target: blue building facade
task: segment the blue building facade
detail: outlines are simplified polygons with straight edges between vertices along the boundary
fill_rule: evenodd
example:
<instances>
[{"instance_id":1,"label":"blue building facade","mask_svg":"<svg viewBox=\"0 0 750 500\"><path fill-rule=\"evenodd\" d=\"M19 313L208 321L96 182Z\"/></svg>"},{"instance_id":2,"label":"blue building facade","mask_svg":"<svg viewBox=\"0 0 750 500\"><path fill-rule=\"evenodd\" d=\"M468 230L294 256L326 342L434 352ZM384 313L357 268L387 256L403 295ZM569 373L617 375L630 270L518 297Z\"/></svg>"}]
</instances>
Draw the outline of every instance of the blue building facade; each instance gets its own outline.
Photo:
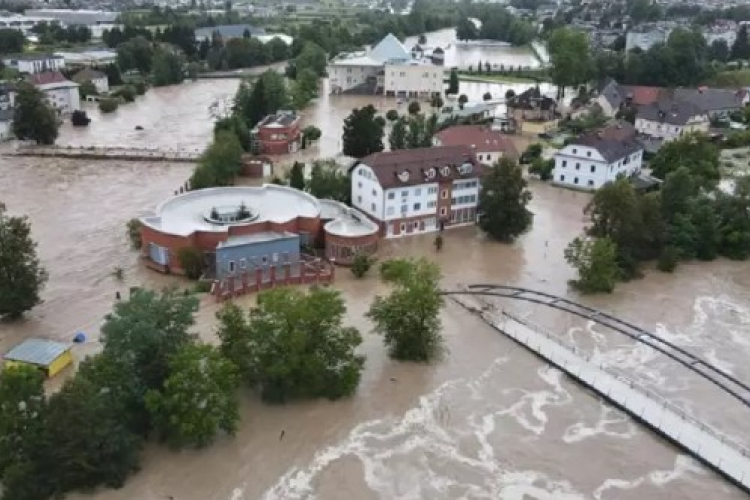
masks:
<instances>
[{"instance_id":1,"label":"blue building facade","mask_svg":"<svg viewBox=\"0 0 750 500\"><path fill-rule=\"evenodd\" d=\"M246 236L231 237L216 248L216 279L223 279L229 276L236 276L246 273L255 273L258 269L262 270L264 276L269 276L271 268L276 268L276 276L282 275L284 267L290 264L294 266L300 261L300 236L292 233L277 233L265 232Z\"/></svg>"}]
</instances>

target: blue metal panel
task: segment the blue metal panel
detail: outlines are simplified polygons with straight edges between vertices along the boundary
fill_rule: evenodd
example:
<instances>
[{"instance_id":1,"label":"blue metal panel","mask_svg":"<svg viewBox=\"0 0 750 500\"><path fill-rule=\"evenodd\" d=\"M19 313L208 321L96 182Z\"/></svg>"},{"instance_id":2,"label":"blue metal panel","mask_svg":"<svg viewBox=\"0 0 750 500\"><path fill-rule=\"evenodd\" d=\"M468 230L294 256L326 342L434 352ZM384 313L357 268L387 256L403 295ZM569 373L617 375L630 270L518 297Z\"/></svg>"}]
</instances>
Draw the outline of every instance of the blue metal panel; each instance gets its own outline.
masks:
<instances>
[{"instance_id":1,"label":"blue metal panel","mask_svg":"<svg viewBox=\"0 0 750 500\"><path fill-rule=\"evenodd\" d=\"M277 267L277 274L287 262L295 263L299 260L300 250L300 240L298 235L289 235L291 236L265 241L251 242L247 244L216 248L216 266L217 278L222 279L233 273L238 274L245 272L254 272L258 267L267 270L274 266Z\"/></svg>"}]
</instances>

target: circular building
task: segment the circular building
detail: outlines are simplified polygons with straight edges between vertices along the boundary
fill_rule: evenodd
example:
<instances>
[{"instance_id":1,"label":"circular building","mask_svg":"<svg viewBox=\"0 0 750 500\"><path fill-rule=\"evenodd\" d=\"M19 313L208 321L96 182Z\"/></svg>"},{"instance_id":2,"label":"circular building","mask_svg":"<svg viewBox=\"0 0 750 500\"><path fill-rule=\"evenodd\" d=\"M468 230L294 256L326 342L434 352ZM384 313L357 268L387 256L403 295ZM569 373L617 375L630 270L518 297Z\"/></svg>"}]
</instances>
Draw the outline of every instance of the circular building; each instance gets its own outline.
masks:
<instances>
[{"instance_id":1,"label":"circular building","mask_svg":"<svg viewBox=\"0 0 750 500\"><path fill-rule=\"evenodd\" d=\"M205 276L218 280L237 280L258 285L279 281L292 282L304 275L307 264L316 260L302 252L304 248L324 247L329 261L339 264L350 265L356 252L371 254L376 250L379 239L379 227L362 213L335 201L318 199L304 192L288 187L269 184L261 187L225 187L196 190L170 198L159 205L153 215L142 218L142 256L148 266L161 272L182 274L190 256L202 255Z\"/></svg>"}]
</instances>

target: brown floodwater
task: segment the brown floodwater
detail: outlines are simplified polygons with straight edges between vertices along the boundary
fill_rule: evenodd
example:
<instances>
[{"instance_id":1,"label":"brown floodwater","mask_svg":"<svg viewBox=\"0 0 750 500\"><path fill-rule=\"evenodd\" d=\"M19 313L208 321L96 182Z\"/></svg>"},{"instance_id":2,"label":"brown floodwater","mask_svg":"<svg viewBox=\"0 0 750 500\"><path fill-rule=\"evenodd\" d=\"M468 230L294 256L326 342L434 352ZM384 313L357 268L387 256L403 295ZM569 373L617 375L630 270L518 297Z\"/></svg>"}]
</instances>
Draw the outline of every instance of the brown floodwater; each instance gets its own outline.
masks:
<instances>
[{"instance_id":1,"label":"brown floodwater","mask_svg":"<svg viewBox=\"0 0 750 500\"><path fill-rule=\"evenodd\" d=\"M442 315L448 353L440 363L421 365L392 362L363 315L375 295L385 291L375 275L358 281L342 268L335 285L348 301L347 322L360 328L365 338L360 350L368 357L359 390L351 399L336 402L318 401L275 406L262 405L253 393L243 391L241 427L235 437L223 437L206 450L177 452L151 445L144 452L143 469L120 490L102 490L90 495L69 495L70 499L209 500L290 499L578 499L745 498L744 494L672 446L450 302ZM4 351L25 337L36 336L71 341L77 331L85 331L90 341L73 349L76 359L98 350L98 329L118 290L125 294L129 286L187 286L186 282L142 269L125 236L125 221L148 212L184 182L193 167L187 164L78 161L0 156L0 197L11 213L29 215L41 258L51 275L41 303L22 322L0 325L0 350ZM488 242L473 226L447 231L443 251L436 253L429 235L386 242L378 257L426 255L440 264L448 290L469 283L514 284L570 297L607 310L671 339L746 380L750 379L750 306L748 301L749 265L728 261L683 265L673 275L647 271L645 278L620 285L612 295L580 298L566 286L573 273L563 260L563 247L583 229L582 209L590 196L532 182L534 228L511 245ZM748 435L747 410L676 366L616 334L531 304L505 302L500 305L530 318L587 349L602 362L631 375L737 439ZM84 132L66 127L61 136L64 143L136 145L150 144L201 147L211 138L210 105L232 95L237 82L218 80L165 88L117 111L130 123L95 121ZM341 121L352 107L373 102L383 107L391 104L378 98L324 97L304 115L324 130L319 154L335 154ZM204 297L195 330L205 339L214 342L216 303ZM144 137L131 131L131 123L146 127ZM124 269L124 282L112 276L116 267ZM254 297L245 297L239 303L249 308Z\"/></svg>"}]
</instances>

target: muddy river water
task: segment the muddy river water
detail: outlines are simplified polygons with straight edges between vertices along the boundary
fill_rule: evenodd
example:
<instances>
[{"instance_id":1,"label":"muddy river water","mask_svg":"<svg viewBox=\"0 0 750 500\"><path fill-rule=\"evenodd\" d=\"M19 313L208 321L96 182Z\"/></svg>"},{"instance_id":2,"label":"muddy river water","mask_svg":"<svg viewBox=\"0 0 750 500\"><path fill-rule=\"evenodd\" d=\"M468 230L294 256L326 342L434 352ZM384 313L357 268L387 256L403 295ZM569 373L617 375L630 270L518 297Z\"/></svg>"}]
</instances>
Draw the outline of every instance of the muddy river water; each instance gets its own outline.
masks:
<instances>
[{"instance_id":1,"label":"muddy river water","mask_svg":"<svg viewBox=\"0 0 750 500\"><path fill-rule=\"evenodd\" d=\"M142 470L120 490L105 490L71 499L119 500L382 499L659 499L663 498L718 499L745 498L744 494L616 409L608 405L450 302L442 316L449 353L442 362L426 366L391 362L363 315L375 295L384 290L375 276L359 281L342 269L335 285L348 299L348 321L363 331L366 367L360 388L354 398L338 402L315 401L278 407L261 404L253 394L243 394L242 424L235 438L222 438L206 450L174 452L154 445L146 449ZM77 359L97 350L98 327L113 303L115 293L134 285L158 287L180 281L142 269L124 234L125 221L148 212L189 177L191 164L73 161L0 156L0 198L12 213L28 214L50 279L40 304L21 323L0 325L0 350L4 351L26 336L39 336L70 341L77 331L87 332L90 341L73 349ZM612 296L577 297L565 283L573 274L563 260L563 246L583 229L582 209L590 196L532 182L534 228L511 246L488 242L472 227L446 231L443 252L435 253L430 235L387 242L379 256L426 255L441 264L446 289L466 283L506 283L572 297L609 311L664 336L746 380L750 380L750 267L729 261L682 265L673 276L649 271L643 279L620 285ZM750 429L747 410L649 350L637 347L614 333L529 304L505 302L500 305L535 320L591 352L598 360L637 378L738 440L744 440ZM203 148L211 134L211 104L232 95L238 82L218 79L159 89L108 117L96 115L88 130L63 129L62 144L120 145ZM395 104L381 99L324 96L304 116L324 130L317 154L330 156L338 152L341 122L353 106L373 102L384 109ZM195 328L206 340L213 340L215 302L205 298ZM112 276L115 266L125 269L124 282Z\"/></svg>"}]
</instances>

